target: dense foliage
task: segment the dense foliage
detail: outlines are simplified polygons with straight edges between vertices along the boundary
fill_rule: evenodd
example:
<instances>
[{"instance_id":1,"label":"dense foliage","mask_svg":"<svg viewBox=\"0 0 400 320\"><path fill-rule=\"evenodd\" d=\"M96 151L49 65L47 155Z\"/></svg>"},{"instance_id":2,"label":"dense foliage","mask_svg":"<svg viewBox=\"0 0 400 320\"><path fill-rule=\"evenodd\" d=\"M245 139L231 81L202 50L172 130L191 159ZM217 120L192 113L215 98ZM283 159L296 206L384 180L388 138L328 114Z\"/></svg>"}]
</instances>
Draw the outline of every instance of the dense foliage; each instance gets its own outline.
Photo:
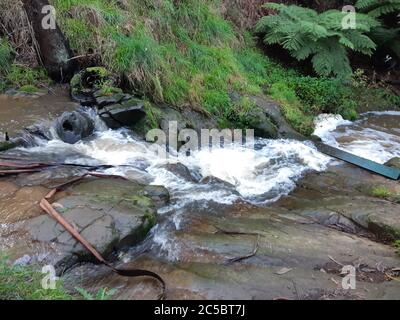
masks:
<instances>
[{"instance_id":1,"label":"dense foliage","mask_svg":"<svg viewBox=\"0 0 400 320\"><path fill-rule=\"evenodd\" d=\"M369 15L373 17L381 19L382 25L376 27L371 30L370 36L373 40L376 43L382 48L387 50L399 59L400 59L400 27L394 25L390 26L385 25L385 20L384 18L391 14L397 15L400 11L400 0L358 0L356 4L357 8L365 12ZM398 15L397 18L400 18Z\"/></svg>"},{"instance_id":2,"label":"dense foliage","mask_svg":"<svg viewBox=\"0 0 400 320\"><path fill-rule=\"evenodd\" d=\"M329 10L319 14L314 10L293 5L288 6L283 4L267 3L265 6L270 9L276 10L277 14L271 14L261 18L256 27L256 31L265 34L264 39L265 43L270 44L279 44L285 49L289 51L291 55L299 61L311 58L314 69L318 75L327 77L332 75L342 79L348 79L352 72L348 54L348 50L359 52L366 55L371 55L376 48L376 44L366 35L373 28L379 26L378 21L368 15L360 14L356 14L357 29L344 29L342 23L347 14L337 10Z\"/></svg>"},{"instance_id":3,"label":"dense foliage","mask_svg":"<svg viewBox=\"0 0 400 320\"><path fill-rule=\"evenodd\" d=\"M226 18L241 8L235 0L225 12L221 8L226 1L216 0L199 1L195 0L182 1L164 0L111 1L101 0L50 0L57 10L57 21L66 37L81 67L102 66L107 68L126 90L133 90L147 100L167 103L179 109L190 108L206 113L218 119L221 126L246 126L246 118L254 106L248 96L263 94L269 95L281 103L283 112L292 125L303 134L312 132L312 118L320 112L340 113L347 118L355 118L359 106L383 109L400 105L399 99L386 89L372 87L366 82L361 85L352 79L345 85L333 78L305 76L295 69L284 67L258 50L254 36L240 28L240 20L233 23ZM16 42L12 36L0 42L0 59L3 75L0 75L0 91L7 87L15 87L30 91L37 87L49 85L44 72L34 64L27 63L32 57L24 57L26 43ZM353 38L330 27L325 29L317 23L310 23L305 20L299 25L306 30L307 37L316 37L312 33L324 32L328 33L337 32L336 38L345 44L331 40L333 49L326 52L328 59L319 56L315 57L323 74L328 74L329 62L349 73L346 55L336 55L335 51L351 50L351 45L369 54L373 45L364 34ZM0 21L21 21L16 18L20 1L0 0L6 10L0 11ZM247 12L253 7L261 8L258 1L246 2ZM369 30L370 22L376 20L366 17L365 30ZM332 13L321 16L329 20L337 15ZM286 45L296 46L296 37ZM311 13L317 18L321 15ZM149 121L155 125L158 121Z\"/></svg>"},{"instance_id":4,"label":"dense foliage","mask_svg":"<svg viewBox=\"0 0 400 320\"><path fill-rule=\"evenodd\" d=\"M376 17L380 17L384 15L400 11L400 0L358 0L356 4L356 7L360 9L366 10L370 16Z\"/></svg>"}]
</instances>

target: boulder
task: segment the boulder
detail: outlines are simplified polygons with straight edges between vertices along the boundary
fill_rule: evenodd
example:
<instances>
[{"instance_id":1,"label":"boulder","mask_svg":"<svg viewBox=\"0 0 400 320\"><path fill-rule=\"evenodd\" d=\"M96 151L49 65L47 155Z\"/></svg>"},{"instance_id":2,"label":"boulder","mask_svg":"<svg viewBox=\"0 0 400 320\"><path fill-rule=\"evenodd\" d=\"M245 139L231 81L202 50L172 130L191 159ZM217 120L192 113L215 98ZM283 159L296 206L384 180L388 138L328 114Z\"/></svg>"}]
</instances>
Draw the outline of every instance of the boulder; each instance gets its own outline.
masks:
<instances>
[{"instance_id":1,"label":"boulder","mask_svg":"<svg viewBox=\"0 0 400 320\"><path fill-rule=\"evenodd\" d=\"M400 170L400 157L396 157L394 158L393 158L385 163L385 165L391 167L395 168L399 168Z\"/></svg>"},{"instance_id":2,"label":"boulder","mask_svg":"<svg viewBox=\"0 0 400 320\"><path fill-rule=\"evenodd\" d=\"M100 97L99 92L104 92L106 87L109 88L113 88L114 82L110 74L105 68L99 67L92 67L83 70L78 73L74 75L70 82L71 94L72 99L82 105L87 106L92 106L96 104L96 98ZM97 96L94 95L97 91Z\"/></svg>"},{"instance_id":3,"label":"boulder","mask_svg":"<svg viewBox=\"0 0 400 320\"><path fill-rule=\"evenodd\" d=\"M144 108L144 102L140 100L132 98L119 104L110 105L105 107L98 113L107 126L113 129L117 129L123 127L131 127L143 119L146 115Z\"/></svg>"},{"instance_id":4,"label":"boulder","mask_svg":"<svg viewBox=\"0 0 400 320\"><path fill-rule=\"evenodd\" d=\"M248 127L254 129L255 136L270 139L274 139L278 137L278 129L267 116L266 114L262 109L257 107L252 109L247 116Z\"/></svg>"},{"instance_id":5,"label":"boulder","mask_svg":"<svg viewBox=\"0 0 400 320\"><path fill-rule=\"evenodd\" d=\"M107 259L113 251L123 247L137 244L145 238L148 232L155 224L157 220L156 205L159 201L169 201L169 195L165 188L153 186L147 187L136 182L119 179L99 179L87 178L69 187L65 192L59 193L53 205L56 210L70 223ZM51 190L40 186L19 188L16 184L9 183L3 186L0 196L3 209L13 208L14 201L18 198L29 195L29 201L22 201L20 206L24 205L25 211L14 209L19 215L10 220L7 210L1 210L0 215L6 215L5 223L9 222L5 228L0 228L0 246L7 248L8 244L12 244L10 250L6 250L14 260L28 255L32 262L37 261L54 265L57 270L64 270L79 262L94 261L93 257L60 225L51 217L40 210L38 203L43 196ZM38 174L30 180L30 184L43 182L49 186L54 184L48 181L47 175L42 176ZM60 171L56 175L64 179L64 173ZM78 174L74 170L73 175Z\"/></svg>"},{"instance_id":6,"label":"boulder","mask_svg":"<svg viewBox=\"0 0 400 320\"><path fill-rule=\"evenodd\" d=\"M16 146L13 142L9 141L0 141L0 152L5 151L6 151L15 147Z\"/></svg>"},{"instance_id":7,"label":"boulder","mask_svg":"<svg viewBox=\"0 0 400 320\"><path fill-rule=\"evenodd\" d=\"M95 127L94 121L86 114L82 112L78 111L64 113L56 122L56 131L60 139L66 143L73 144L93 134Z\"/></svg>"}]
</instances>

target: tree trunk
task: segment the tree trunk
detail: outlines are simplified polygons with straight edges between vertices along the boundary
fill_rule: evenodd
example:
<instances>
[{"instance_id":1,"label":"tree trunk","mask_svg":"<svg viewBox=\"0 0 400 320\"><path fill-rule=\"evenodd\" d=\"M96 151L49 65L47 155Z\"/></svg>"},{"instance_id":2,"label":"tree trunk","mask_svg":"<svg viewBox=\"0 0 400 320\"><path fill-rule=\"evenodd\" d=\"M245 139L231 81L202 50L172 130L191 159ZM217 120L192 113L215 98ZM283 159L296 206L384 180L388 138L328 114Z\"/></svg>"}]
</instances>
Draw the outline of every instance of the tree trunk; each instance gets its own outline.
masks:
<instances>
[{"instance_id":1,"label":"tree trunk","mask_svg":"<svg viewBox=\"0 0 400 320\"><path fill-rule=\"evenodd\" d=\"M65 37L56 23L53 28L43 27L42 21L45 21L48 14L48 12L42 13L42 9L46 6L50 6L48 0L23 0L24 6L29 20L32 26L39 49L38 55L49 75L52 79L58 82L65 82L70 80L74 73L77 66L74 60L71 60L72 52Z\"/></svg>"}]
</instances>

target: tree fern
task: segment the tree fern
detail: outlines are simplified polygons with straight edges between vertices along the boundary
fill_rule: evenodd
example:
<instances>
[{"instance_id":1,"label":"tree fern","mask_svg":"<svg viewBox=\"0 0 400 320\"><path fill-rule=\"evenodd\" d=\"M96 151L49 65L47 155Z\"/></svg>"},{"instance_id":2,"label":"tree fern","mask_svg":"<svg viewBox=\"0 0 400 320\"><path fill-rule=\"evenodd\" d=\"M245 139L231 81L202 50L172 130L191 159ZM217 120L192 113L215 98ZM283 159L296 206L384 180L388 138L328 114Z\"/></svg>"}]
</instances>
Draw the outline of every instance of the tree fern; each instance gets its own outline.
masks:
<instances>
[{"instance_id":1,"label":"tree fern","mask_svg":"<svg viewBox=\"0 0 400 320\"><path fill-rule=\"evenodd\" d=\"M400 12L400 0L357 0L356 7L366 13L370 16L376 18L381 18L386 15ZM380 26L372 29L370 33L370 37L380 46L390 51L394 55L400 58L400 28L387 28Z\"/></svg>"},{"instance_id":2,"label":"tree fern","mask_svg":"<svg viewBox=\"0 0 400 320\"><path fill-rule=\"evenodd\" d=\"M356 4L356 7L361 10L368 11L368 14L373 17L380 17L384 15L400 11L400 0L358 0Z\"/></svg>"},{"instance_id":3,"label":"tree fern","mask_svg":"<svg viewBox=\"0 0 400 320\"><path fill-rule=\"evenodd\" d=\"M348 57L348 51L354 51L371 56L376 48L375 42L365 34L380 25L376 19L368 15L362 14L356 14L356 29L343 29L342 22L347 14L337 10L329 10L319 14L314 10L293 5L288 6L283 4L269 3L264 6L277 12L275 14L271 14L260 19L256 27L256 32L264 34L264 42L267 44L277 44L288 50L291 55L299 61L311 58L315 72L322 76L334 76L340 78L346 78L351 75L352 71Z\"/></svg>"}]
</instances>

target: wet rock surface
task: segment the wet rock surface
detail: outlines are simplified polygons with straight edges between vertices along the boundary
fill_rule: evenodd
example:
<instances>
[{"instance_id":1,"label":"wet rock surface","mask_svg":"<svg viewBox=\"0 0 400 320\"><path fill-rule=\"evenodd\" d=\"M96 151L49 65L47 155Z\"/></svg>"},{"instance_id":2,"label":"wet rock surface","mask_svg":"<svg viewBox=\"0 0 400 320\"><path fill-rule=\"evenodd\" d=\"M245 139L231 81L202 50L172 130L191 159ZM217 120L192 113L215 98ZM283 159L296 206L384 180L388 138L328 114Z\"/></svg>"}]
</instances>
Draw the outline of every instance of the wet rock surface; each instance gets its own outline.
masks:
<instances>
[{"instance_id":1,"label":"wet rock surface","mask_svg":"<svg viewBox=\"0 0 400 320\"><path fill-rule=\"evenodd\" d=\"M123 127L131 127L133 126L146 116L144 108L144 102L140 100L132 98L120 104L114 104L105 106L102 110L99 111L99 114L102 120L106 123L109 128L116 129Z\"/></svg>"},{"instance_id":2,"label":"wet rock surface","mask_svg":"<svg viewBox=\"0 0 400 320\"><path fill-rule=\"evenodd\" d=\"M270 206L259 207L244 203L211 209L193 208L182 219L181 228L173 233L164 245L172 247L176 257L170 262L149 254L135 255L127 266L145 268L156 272L166 279L168 299L362 299L399 299L400 284L392 279L399 276L400 259L395 249L370 222L379 219L379 225L389 228L397 228L400 217L400 205L393 202L372 197L365 193L365 185L378 184L397 189L397 182L390 181L348 165L332 166L327 172L307 175L299 184L297 190ZM102 267L88 264L67 272L65 276L66 281L95 291L103 287L118 288L117 299L154 299L158 292L157 285L147 279L129 279L118 277ZM355 290L344 290L342 286L343 275L341 271L345 264L356 268L357 285Z\"/></svg>"},{"instance_id":3,"label":"wet rock surface","mask_svg":"<svg viewBox=\"0 0 400 320\"><path fill-rule=\"evenodd\" d=\"M107 257L116 249L137 244L145 238L148 232L157 221L156 204L163 205L168 201L167 195L155 187L149 188L135 182L116 178L110 179L99 179L87 178L75 184L56 196L53 205L57 211L79 231L100 253ZM93 257L54 220L40 209L39 202L50 190L55 183L81 175L83 172L76 169L56 171L50 178L49 173L38 173L13 182L5 180L0 181L2 185L0 213L2 224L0 230L0 248L10 254L13 259L17 260L29 256L29 262L52 263L59 272L80 261L93 261Z\"/></svg>"}]
</instances>

